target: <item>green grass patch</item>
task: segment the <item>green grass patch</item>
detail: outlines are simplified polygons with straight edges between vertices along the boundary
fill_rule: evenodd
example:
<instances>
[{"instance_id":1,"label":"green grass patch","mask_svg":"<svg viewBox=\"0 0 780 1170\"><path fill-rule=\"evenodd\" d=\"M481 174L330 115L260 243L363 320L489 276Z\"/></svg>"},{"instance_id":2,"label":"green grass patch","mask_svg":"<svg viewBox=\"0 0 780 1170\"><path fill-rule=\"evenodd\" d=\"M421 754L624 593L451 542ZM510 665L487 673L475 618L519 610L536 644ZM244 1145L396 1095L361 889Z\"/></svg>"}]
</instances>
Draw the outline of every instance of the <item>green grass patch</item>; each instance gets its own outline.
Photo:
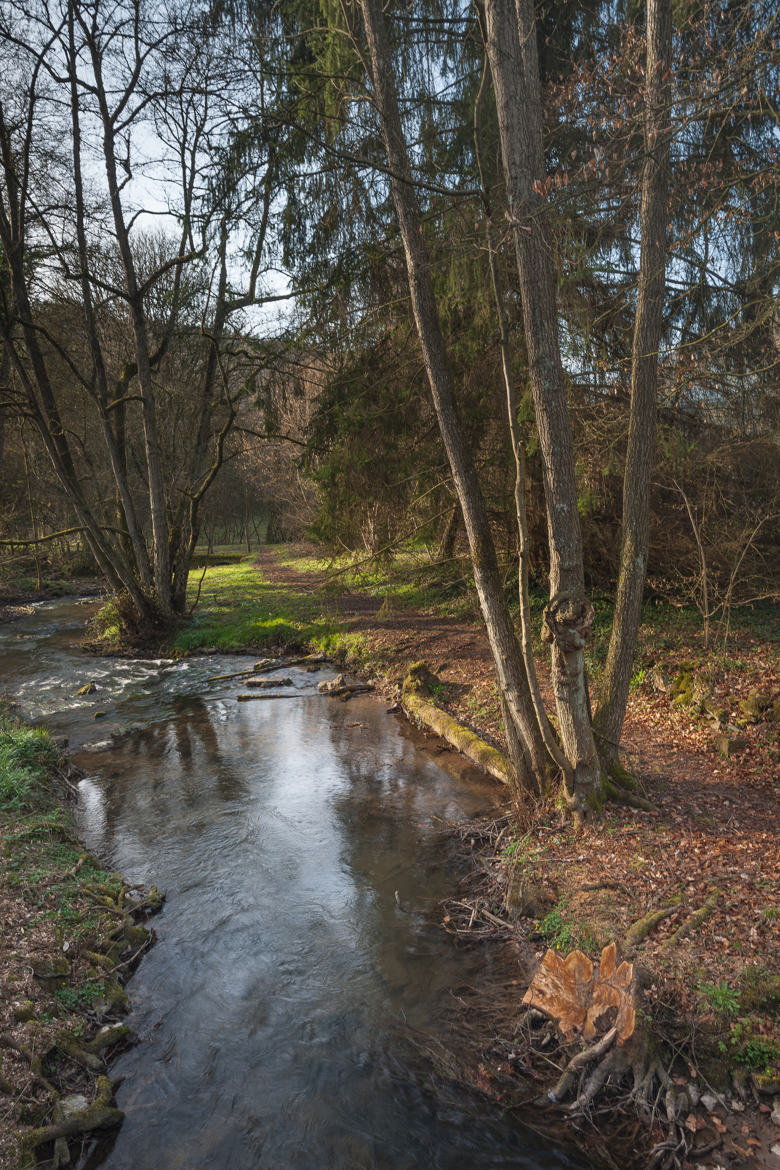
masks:
<instances>
[{"instance_id":1,"label":"green grass patch","mask_svg":"<svg viewBox=\"0 0 780 1170\"><path fill-rule=\"evenodd\" d=\"M177 633L172 642L172 650L182 652L211 646L226 652L249 648L260 650L275 650L292 646L324 647L336 631L336 623L319 595L297 591L265 581L253 565L251 556L246 556L239 563L208 566L205 573L191 572L188 586L189 605L194 603L200 589L197 607L187 624Z\"/></svg>"},{"instance_id":2,"label":"green grass patch","mask_svg":"<svg viewBox=\"0 0 780 1170\"><path fill-rule=\"evenodd\" d=\"M59 754L55 745L45 730L15 723L0 716L0 809L9 812L22 812L35 806L39 801L48 770L53 766Z\"/></svg>"}]
</instances>

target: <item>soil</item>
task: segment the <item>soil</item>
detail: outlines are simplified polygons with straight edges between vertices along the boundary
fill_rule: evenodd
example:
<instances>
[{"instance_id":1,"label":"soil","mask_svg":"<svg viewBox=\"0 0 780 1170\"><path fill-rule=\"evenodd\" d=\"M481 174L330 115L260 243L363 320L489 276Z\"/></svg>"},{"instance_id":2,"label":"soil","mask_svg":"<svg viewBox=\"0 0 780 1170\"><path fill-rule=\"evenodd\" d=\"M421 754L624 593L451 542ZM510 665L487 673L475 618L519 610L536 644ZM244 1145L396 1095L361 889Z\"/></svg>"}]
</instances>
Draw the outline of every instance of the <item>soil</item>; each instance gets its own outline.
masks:
<instances>
[{"instance_id":1,"label":"soil","mask_svg":"<svg viewBox=\"0 0 780 1170\"><path fill-rule=\"evenodd\" d=\"M653 910L667 908L667 914L634 949L644 986L642 1003L658 1039L683 1056L672 1069L676 1082L718 1095L718 1107L693 1109L685 1121L691 1141L688 1165L746 1167L780 1170L780 1026L778 984L780 965L780 786L777 704L746 722L743 707L757 683L775 702L780 694L777 651L746 633L736 635L728 658L714 663L710 673L712 698L741 726L727 729L729 757L721 754L725 742L697 703L676 702L645 678L630 697L622 747L624 761L655 808L651 813L609 804L601 817L575 834L551 799L542 809L530 833L487 837L483 851L470 840L483 901L463 899L474 910L493 900L493 917L506 924L503 933L527 953L529 940L540 960L548 944L566 951L578 946L596 958L609 941L623 942L631 925ZM332 574L296 570L280 563L274 550L262 549L256 562L263 579L303 592L325 590L345 632L362 634L362 664L392 698L412 662L425 661L441 682L437 703L494 745L503 746L494 668L482 623L392 607L376 597L346 588L334 601ZM533 916L514 925L507 914L507 892L518 874L534 886ZM483 915L469 914L474 937L494 937ZM484 896L484 871L492 865L492 893ZM479 1065L486 1087L492 1077Z\"/></svg>"}]
</instances>

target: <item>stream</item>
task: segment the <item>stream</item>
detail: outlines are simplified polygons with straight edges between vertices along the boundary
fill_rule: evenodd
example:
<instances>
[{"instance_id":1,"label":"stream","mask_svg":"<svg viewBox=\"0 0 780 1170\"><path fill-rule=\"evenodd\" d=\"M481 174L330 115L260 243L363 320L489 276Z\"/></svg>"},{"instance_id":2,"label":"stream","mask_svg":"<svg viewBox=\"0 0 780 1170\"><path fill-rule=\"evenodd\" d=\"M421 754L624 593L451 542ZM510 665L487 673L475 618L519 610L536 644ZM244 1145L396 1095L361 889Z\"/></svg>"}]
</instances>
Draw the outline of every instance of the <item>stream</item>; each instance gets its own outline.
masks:
<instances>
[{"instance_id":1,"label":"stream","mask_svg":"<svg viewBox=\"0 0 780 1170\"><path fill-rule=\"evenodd\" d=\"M588 1162L553 1145L475 1094L437 1081L408 1037L423 1034L447 1041L453 988L517 976L508 952L488 946L457 946L441 927L436 903L454 889L462 868L441 826L492 808L496 789L463 765L443 767L374 696L359 696L346 703L316 695L316 684L334 671L285 670L287 700L236 703L241 679L209 681L252 664L246 657L219 655L174 662L89 658L77 649L84 622L94 605L69 600L38 604L33 615L0 627L0 685L30 719L68 737L74 760L88 775L79 783L78 829L89 847L132 882L156 885L168 894L164 910L153 922L158 938L128 985L133 1007L128 1022L140 1040L113 1062L110 1075L124 1078L116 1097L127 1118L119 1130L89 1152L80 1170L369 1170L520 1168L524 1170L585 1170ZM92 681L96 691L79 697L76 690Z\"/></svg>"}]
</instances>

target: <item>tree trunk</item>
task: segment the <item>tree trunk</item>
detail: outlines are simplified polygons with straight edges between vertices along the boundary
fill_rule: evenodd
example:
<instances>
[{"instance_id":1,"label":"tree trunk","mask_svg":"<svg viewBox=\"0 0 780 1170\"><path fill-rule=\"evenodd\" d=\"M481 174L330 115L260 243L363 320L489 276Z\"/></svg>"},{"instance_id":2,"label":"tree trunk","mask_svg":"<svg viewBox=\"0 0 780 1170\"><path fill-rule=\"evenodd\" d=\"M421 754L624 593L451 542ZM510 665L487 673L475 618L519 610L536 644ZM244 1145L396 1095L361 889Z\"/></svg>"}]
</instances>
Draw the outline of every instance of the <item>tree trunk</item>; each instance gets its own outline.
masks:
<instances>
[{"instance_id":1,"label":"tree trunk","mask_svg":"<svg viewBox=\"0 0 780 1170\"><path fill-rule=\"evenodd\" d=\"M0 353L0 398L8 398L9 394L10 367L9 346L8 342L0 342L2 349ZM6 427L6 420L7 408L0 402L0 475L2 474Z\"/></svg>"},{"instance_id":2,"label":"tree trunk","mask_svg":"<svg viewBox=\"0 0 780 1170\"><path fill-rule=\"evenodd\" d=\"M575 816L586 816L600 789L600 764L592 733L584 657L594 611L585 594L582 549L572 442L564 377L559 348L555 279L542 190L545 178L541 104L533 0L518 0L516 9L510 0L484 0L484 23L487 49L495 91L503 166L521 291L525 337L542 459L550 548L550 601L545 614L547 636L552 644L552 672L562 743L570 767L565 794Z\"/></svg>"},{"instance_id":3,"label":"tree trunk","mask_svg":"<svg viewBox=\"0 0 780 1170\"><path fill-rule=\"evenodd\" d=\"M124 448L120 445L108 414L108 377L95 314L92 288L89 277L88 246L81 151L82 141L77 80L77 57L74 28L75 14L71 7L68 13L68 39L70 58L70 86L73 168L74 204L80 268L80 284L85 327L93 368L93 392L114 480L118 527L126 529L128 536L119 539L129 563L133 563L142 588L147 595L152 592L152 580L146 548L129 485ZM124 391L129 383L129 377L125 380Z\"/></svg>"},{"instance_id":4,"label":"tree trunk","mask_svg":"<svg viewBox=\"0 0 780 1170\"><path fill-rule=\"evenodd\" d=\"M91 40L89 46L95 81L95 90L103 131L103 157L116 239L124 275L127 302L133 331L136 362L136 375L140 392L148 493L152 533L152 558L156 602L161 614L167 618L173 617L171 565L164 471L157 426L157 415L147 321L127 224L121 198L122 185L118 179L115 124L108 107L108 90L104 83L102 57L95 42Z\"/></svg>"},{"instance_id":5,"label":"tree trunk","mask_svg":"<svg viewBox=\"0 0 780 1170\"><path fill-rule=\"evenodd\" d=\"M430 262L423 236L422 224L401 124L389 42L380 0L359 0L368 46L370 72L391 176L391 190L404 248L411 301L423 357L440 429L462 511L471 553L475 581L505 707L511 723L507 737L519 795L538 792L550 762L534 714L528 684L504 594L482 492L459 418L431 281Z\"/></svg>"},{"instance_id":6,"label":"tree trunk","mask_svg":"<svg viewBox=\"0 0 780 1170\"><path fill-rule=\"evenodd\" d=\"M647 9L644 133L645 156L642 176L640 218L641 246L636 316L634 325L629 436L623 487L623 529L618 589L609 647L595 723L601 758L609 765L616 763L629 690L647 568L650 507L650 482L656 426L658 372L658 353L662 333L667 243L670 98L669 76L672 46L671 0L648 0Z\"/></svg>"},{"instance_id":7,"label":"tree trunk","mask_svg":"<svg viewBox=\"0 0 780 1170\"><path fill-rule=\"evenodd\" d=\"M457 536L461 520L461 511L460 504L456 502L452 509L440 541L435 560L439 563L445 563L453 558Z\"/></svg>"}]
</instances>

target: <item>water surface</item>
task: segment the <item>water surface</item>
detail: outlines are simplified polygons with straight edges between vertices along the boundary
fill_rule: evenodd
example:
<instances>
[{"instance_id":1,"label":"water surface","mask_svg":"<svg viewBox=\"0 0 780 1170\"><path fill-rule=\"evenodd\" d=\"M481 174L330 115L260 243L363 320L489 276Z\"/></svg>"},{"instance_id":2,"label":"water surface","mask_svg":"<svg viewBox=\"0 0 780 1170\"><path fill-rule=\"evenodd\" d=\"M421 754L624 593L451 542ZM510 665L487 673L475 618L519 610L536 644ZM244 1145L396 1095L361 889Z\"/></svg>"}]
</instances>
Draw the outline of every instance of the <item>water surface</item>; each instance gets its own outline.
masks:
<instances>
[{"instance_id":1,"label":"water surface","mask_svg":"<svg viewBox=\"0 0 780 1170\"><path fill-rule=\"evenodd\" d=\"M291 699L237 703L241 682L212 677L248 666L245 657L195 658L182 663L89 659L72 647L84 620L84 607L62 602L42 605L33 617L0 628L4 686L16 694L26 712L68 735L88 776L80 783L79 826L88 844L132 882L154 883L167 892L166 907L154 923L159 939L131 980L131 1025L141 1041L115 1061L111 1075L125 1077L117 1096L127 1119L112 1140L92 1152L83 1166L108 1170L299 1170L516 1167L563 1170L587 1164L547 1143L468 1092L436 1083L408 1040L409 1028L447 1038L451 989L516 974L505 952L456 946L439 924L436 906L457 881L458 864L441 826L490 807L495 790L471 772L454 776L416 748L403 726L371 695L344 703L316 695L316 684L333 672L288 671ZM91 680L98 690L80 698L76 689Z\"/></svg>"}]
</instances>

